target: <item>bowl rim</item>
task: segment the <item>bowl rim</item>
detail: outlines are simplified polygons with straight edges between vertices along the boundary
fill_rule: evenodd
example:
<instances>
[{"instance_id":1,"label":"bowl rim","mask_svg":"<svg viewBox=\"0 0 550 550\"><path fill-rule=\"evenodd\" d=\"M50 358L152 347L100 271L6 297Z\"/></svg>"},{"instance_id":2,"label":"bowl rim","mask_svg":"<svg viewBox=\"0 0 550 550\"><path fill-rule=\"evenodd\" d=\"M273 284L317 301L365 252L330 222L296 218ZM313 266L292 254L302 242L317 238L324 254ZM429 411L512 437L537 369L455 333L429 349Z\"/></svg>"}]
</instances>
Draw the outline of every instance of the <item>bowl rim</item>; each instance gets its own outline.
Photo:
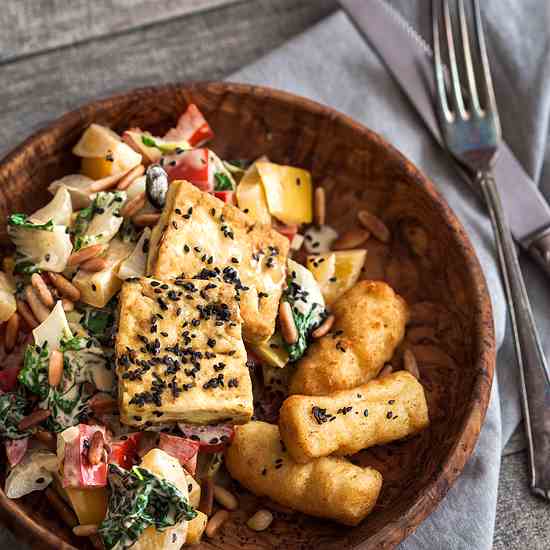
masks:
<instances>
[{"instance_id":1,"label":"bowl rim","mask_svg":"<svg viewBox=\"0 0 550 550\"><path fill-rule=\"evenodd\" d=\"M489 402L496 360L495 338L491 303L486 282L478 258L463 226L430 179L424 174L394 146L373 130L331 107L295 94L265 86L213 80L187 81L135 88L87 102L47 123L5 154L0 160L0 180L8 166L24 156L26 150L57 129L82 119L82 114L91 109L108 107L112 104L138 98L142 95L161 94L184 90L195 91L205 88L217 88L221 91L243 95L255 94L283 103L291 103L299 108L334 120L367 137L387 149L406 171L408 176L427 193L460 246L466 270L471 280L476 314L472 331L475 336L471 343L476 360L472 367L476 373L471 396L472 403L461 423L458 438L450 449L447 456L430 481L416 497L413 502L398 519L387 523L367 541L350 547L358 550L366 542L374 548L383 543L398 544L415 530L438 506L463 470L476 445ZM16 501L7 498L0 487L0 511L17 533L26 533L34 540L62 550L78 550L18 508Z\"/></svg>"}]
</instances>

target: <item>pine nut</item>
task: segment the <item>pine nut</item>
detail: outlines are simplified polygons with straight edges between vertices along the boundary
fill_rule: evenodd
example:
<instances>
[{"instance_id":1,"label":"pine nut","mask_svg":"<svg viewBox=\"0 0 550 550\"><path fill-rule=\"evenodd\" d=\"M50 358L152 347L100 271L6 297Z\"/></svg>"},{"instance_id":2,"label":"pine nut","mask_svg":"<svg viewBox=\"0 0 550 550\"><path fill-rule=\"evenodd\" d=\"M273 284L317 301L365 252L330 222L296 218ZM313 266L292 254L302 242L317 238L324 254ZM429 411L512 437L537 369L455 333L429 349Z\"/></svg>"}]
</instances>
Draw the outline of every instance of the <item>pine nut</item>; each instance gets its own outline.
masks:
<instances>
[{"instance_id":1,"label":"pine nut","mask_svg":"<svg viewBox=\"0 0 550 550\"><path fill-rule=\"evenodd\" d=\"M201 494L199 506L198 510L202 512L209 517L212 513L214 492L213 491L213 482L211 478L207 478L202 481L201 487Z\"/></svg>"},{"instance_id":2,"label":"pine nut","mask_svg":"<svg viewBox=\"0 0 550 550\"><path fill-rule=\"evenodd\" d=\"M205 533L208 538L213 538L221 527L229 518L229 512L225 510L219 510L209 520L205 529Z\"/></svg>"},{"instance_id":3,"label":"pine nut","mask_svg":"<svg viewBox=\"0 0 550 550\"><path fill-rule=\"evenodd\" d=\"M267 529L271 524L273 520L273 514L268 510L264 509L260 509L252 516L251 516L247 522L247 526L251 529L255 531L263 531Z\"/></svg>"},{"instance_id":4,"label":"pine nut","mask_svg":"<svg viewBox=\"0 0 550 550\"><path fill-rule=\"evenodd\" d=\"M65 298L62 298L62 305L63 309L65 312L69 312L74 310L74 302L73 302L67 298L63 297Z\"/></svg>"},{"instance_id":5,"label":"pine nut","mask_svg":"<svg viewBox=\"0 0 550 550\"><path fill-rule=\"evenodd\" d=\"M152 226L156 224L160 218L161 214L159 213L148 213L144 214L137 214L132 217L132 222L135 226L140 227L148 227Z\"/></svg>"},{"instance_id":6,"label":"pine nut","mask_svg":"<svg viewBox=\"0 0 550 550\"><path fill-rule=\"evenodd\" d=\"M18 313L14 312L7 321L6 326L4 337L4 347L6 352L9 352L13 350L17 342L17 338L19 333L20 317Z\"/></svg>"},{"instance_id":7,"label":"pine nut","mask_svg":"<svg viewBox=\"0 0 550 550\"><path fill-rule=\"evenodd\" d=\"M420 379L420 375L416 358L412 351L410 349L406 349L403 355L403 365L405 370L412 374L415 378Z\"/></svg>"},{"instance_id":8,"label":"pine nut","mask_svg":"<svg viewBox=\"0 0 550 550\"><path fill-rule=\"evenodd\" d=\"M42 303L33 287L29 285L25 289L25 294L26 300L35 317L40 323L44 321L50 314L50 310Z\"/></svg>"},{"instance_id":9,"label":"pine nut","mask_svg":"<svg viewBox=\"0 0 550 550\"><path fill-rule=\"evenodd\" d=\"M27 303L21 300L16 300L17 310L26 323L30 328L31 330L37 327L39 323L30 309L27 304Z\"/></svg>"},{"instance_id":10,"label":"pine nut","mask_svg":"<svg viewBox=\"0 0 550 550\"><path fill-rule=\"evenodd\" d=\"M69 266L75 266L97 256L103 252L104 246L99 244L89 246L71 254L68 259L67 264Z\"/></svg>"},{"instance_id":11,"label":"pine nut","mask_svg":"<svg viewBox=\"0 0 550 550\"><path fill-rule=\"evenodd\" d=\"M145 204L146 196L144 191L135 197L131 200L126 203L122 208L120 212L121 216L126 217L133 217Z\"/></svg>"},{"instance_id":12,"label":"pine nut","mask_svg":"<svg viewBox=\"0 0 550 550\"><path fill-rule=\"evenodd\" d=\"M60 293L67 298L74 302L79 301L81 296L80 290L62 275L57 273L50 272L48 275L51 282Z\"/></svg>"},{"instance_id":13,"label":"pine nut","mask_svg":"<svg viewBox=\"0 0 550 550\"><path fill-rule=\"evenodd\" d=\"M73 527L73 532L76 536L83 537L87 537L91 535L97 534L98 530L98 525L94 524L90 524L86 525L78 525Z\"/></svg>"},{"instance_id":14,"label":"pine nut","mask_svg":"<svg viewBox=\"0 0 550 550\"><path fill-rule=\"evenodd\" d=\"M380 241L387 244L390 241L391 237L390 231L381 219L366 210L362 210L358 212L358 219L362 226L366 229Z\"/></svg>"},{"instance_id":15,"label":"pine nut","mask_svg":"<svg viewBox=\"0 0 550 550\"><path fill-rule=\"evenodd\" d=\"M49 364L48 377L49 385L53 387L57 387L61 381L63 374L64 364L64 360L63 353L58 350L52 350L49 360Z\"/></svg>"},{"instance_id":16,"label":"pine nut","mask_svg":"<svg viewBox=\"0 0 550 550\"><path fill-rule=\"evenodd\" d=\"M279 319L282 336L286 343L291 345L297 342L299 335L294 320L291 306L289 302L282 301L279 306Z\"/></svg>"},{"instance_id":17,"label":"pine nut","mask_svg":"<svg viewBox=\"0 0 550 550\"><path fill-rule=\"evenodd\" d=\"M24 431L39 424L51 416L51 411L47 409L38 409L33 412L25 417L19 422L18 427L19 431Z\"/></svg>"},{"instance_id":18,"label":"pine nut","mask_svg":"<svg viewBox=\"0 0 550 550\"><path fill-rule=\"evenodd\" d=\"M236 497L229 491L223 487L215 484L213 488L213 495L215 500L222 506L226 509L232 511L238 509L238 501Z\"/></svg>"},{"instance_id":19,"label":"pine nut","mask_svg":"<svg viewBox=\"0 0 550 550\"><path fill-rule=\"evenodd\" d=\"M385 365L378 375L378 378L382 378L392 373L393 372L393 368L392 365L388 364L386 365Z\"/></svg>"},{"instance_id":20,"label":"pine nut","mask_svg":"<svg viewBox=\"0 0 550 550\"><path fill-rule=\"evenodd\" d=\"M88 450L88 460L92 465L96 465L100 463L103 457L104 445L104 439L103 434L99 429L91 436L90 444Z\"/></svg>"},{"instance_id":21,"label":"pine nut","mask_svg":"<svg viewBox=\"0 0 550 550\"><path fill-rule=\"evenodd\" d=\"M67 525L72 528L76 527L79 523L75 514L63 500L53 488L49 487L44 490L47 499L52 506L63 521Z\"/></svg>"},{"instance_id":22,"label":"pine nut","mask_svg":"<svg viewBox=\"0 0 550 550\"><path fill-rule=\"evenodd\" d=\"M314 194L314 221L316 225L321 226L325 224L326 218L326 198L325 189L322 187L316 187Z\"/></svg>"},{"instance_id":23,"label":"pine nut","mask_svg":"<svg viewBox=\"0 0 550 550\"><path fill-rule=\"evenodd\" d=\"M143 165L140 164L132 169L119 181L117 186L117 190L126 190L133 181L137 178L144 174L145 169Z\"/></svg>"},{"instance_id":24,"label":"pine nut","mask_svg":"<svg viewBox=\"0 0 550 550\"><path fill-rule=\"evenodd\" d=\"M331 329L334 323L335 319L334 315L329 315L325 319L320 326L311 333L312 338L316 339L320 338L328 333Z\"/></svg>"},{"instance_id":25,"label":"pine nut","mask_svg":"<svg viewBox=\"0 0 550 550\"><path fill-rule=\"evenodd\" d=\"M86 261L80 264L80 269L90 272L96 272L103 271L108 266L107 261L103 258L97 257Z\"/></svg>"},{"instance_id":26,"label":"pine nut","mask_svg":"<svg viewBox=\"0 0 550 550\"><path fill-rule=\"evenodd\" d=\"M31 277L31 283L38 295L43 304L49 308L53 308L55 302L51 292L41 275L35 272Z\"/></svg>"},{"instance_id":27,"label":"pine nut","mask_svg":"<svg viewBox=\"0 0 550 550\"><path fill-rule=\"evenodd\" d=\"M90 407L91 407L95 414L100 414L113 412L117 410L118 406L117 400L113 398L108 395L97 394L89 400Z\"/></svg>"},{"instance_id":28,"label":"pine nut","mask_svg":"<svg viewBox=\"0 0 550 550\"><path fill-rule=\"evenodd\" d=\"M360 246L366 242L370 236L369 231L359 228L355 228L347 231L341 234L334 242L332 246L332 250L345 250L354 249Z\"/></svg>"}]
</instances>

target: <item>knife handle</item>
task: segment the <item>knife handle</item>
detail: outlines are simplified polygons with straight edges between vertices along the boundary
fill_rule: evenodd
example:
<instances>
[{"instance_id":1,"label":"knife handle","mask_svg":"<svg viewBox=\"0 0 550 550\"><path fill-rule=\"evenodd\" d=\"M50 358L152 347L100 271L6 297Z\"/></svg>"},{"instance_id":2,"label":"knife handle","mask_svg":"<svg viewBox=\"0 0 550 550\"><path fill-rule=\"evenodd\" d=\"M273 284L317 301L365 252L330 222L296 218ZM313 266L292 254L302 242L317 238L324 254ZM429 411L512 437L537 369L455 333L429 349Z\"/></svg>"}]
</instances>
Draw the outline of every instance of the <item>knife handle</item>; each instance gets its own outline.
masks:
<instances>
[{"instance_id":1,"label":"knife handle","mask_svg":"<svg viewBox=\"0 0 550 550\"><path fill-rule=\"evenodd\" d=\"M478 173L477 178L487 204L494 230L501 272L508 303L516 356L519 367L525 425L530 460L531 488L534 493L550 501L550 409L550 376L546 360L535 323L519 263L517 252L507 223L494 177L489 173Z\"/></svg>"}]
</instances>

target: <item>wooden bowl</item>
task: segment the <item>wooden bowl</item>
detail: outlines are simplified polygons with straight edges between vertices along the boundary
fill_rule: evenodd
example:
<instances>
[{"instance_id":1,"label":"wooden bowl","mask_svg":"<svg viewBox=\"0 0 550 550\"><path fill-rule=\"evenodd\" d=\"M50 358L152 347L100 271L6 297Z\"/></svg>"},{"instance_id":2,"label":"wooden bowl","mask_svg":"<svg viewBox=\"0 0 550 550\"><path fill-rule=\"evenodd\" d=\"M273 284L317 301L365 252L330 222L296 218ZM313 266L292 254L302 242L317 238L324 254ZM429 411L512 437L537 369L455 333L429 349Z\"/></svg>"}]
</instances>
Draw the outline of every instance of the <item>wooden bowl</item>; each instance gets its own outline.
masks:
<instances>
[{"instance_id":1,"label":"wooden bowl","mask_svg":"<svg viewBox=\"0 0 550 550\"><path fill-rule=\"evenodd\" d=\"M494 338L490 302L481 269L465 231L432 184L417 168L376 133L331 109L302 98L262 87L216 82L139 89L115 97L97 101L68 114L27 140L4 159L0 167L0 238L5 239L5 216L14 211L30 212L47 201L46 186L56 178L78 170L78 160L71 155L71 148L90 122L108 125L119 131L133 126L161 134L173 125L188 103L196 103L217 133L211 146L221 157L253 159L265 153L275 162L301 166L312 171L313 180L327 189L329 223L340 230L356 226L356 212L364 207L380 216L392 231L392 242L386 246L371 238L367 243L368 254L365 278L385 279L412 305L412 319L405 344L415 352L429 400L431 428L415 438L369 450L352 458L356 463L376 465L385 477L382 495L374 511L362 524L353 529L295 514L276 513L271 529L263 533L254 533L244 525L247 515L260 503L241 489L242 507L214 540L206 540L199 548L248 549L288 548L297 549L389 549L406 537L434 510L463 469L475 446L488 404L495 361ZM75 538L50 509L44 495L36 493L12 502L0 493L0 507L8 525L40 548L87 548L88 540ZM396 353L393 364L399 368L403 346Z\"/></svg>"}]
</instances>

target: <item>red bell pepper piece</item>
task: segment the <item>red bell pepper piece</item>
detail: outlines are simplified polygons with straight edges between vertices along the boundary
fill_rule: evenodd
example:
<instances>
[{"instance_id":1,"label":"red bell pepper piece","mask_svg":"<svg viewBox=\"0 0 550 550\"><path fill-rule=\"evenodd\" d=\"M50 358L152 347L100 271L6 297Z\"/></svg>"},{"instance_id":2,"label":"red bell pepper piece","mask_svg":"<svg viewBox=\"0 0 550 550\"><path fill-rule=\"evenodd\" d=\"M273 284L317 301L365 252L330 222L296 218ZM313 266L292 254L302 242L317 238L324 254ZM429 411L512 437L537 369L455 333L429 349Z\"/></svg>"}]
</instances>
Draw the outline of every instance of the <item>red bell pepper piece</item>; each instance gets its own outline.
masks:
<instances>
[{"instance_id":1,"label":"red bell pepper piece","mask_svg":"<svg viewBox=\"0 0 550 550\"><path fill-rule=\"evenodd\" d=\"M158 448L164 451L168 454L178 459L181 465L189 471L193 475L195 474L197 457L199 451L200 445L198 442L193 440L161 433L159 439Z\"/></svg>"},{"instance_id":2,"label":"red bell pepper piece","mask_svg":"<svg viewBox=\"0 0 550 550\"><path fill-rule=\"evenodd\" d=\"M107 485L107 463L103 461L96 465L92 465L88 460L88 450L89 444L93 435L96 431L101 431L105 439L105 428L100 426L94 425L79 424L79 429L78 433L72 440L65 443L65 450L63 468L63 487L79 488L102 487Z\"/></svg>"},{"instance_id":3,"label":"red bell pepper piece","mask_svg":"<svg viewBox=\"0 0 550 550\"><path fill-rule=\"evenodd\" d=\"M109 462L115 463L119 466L126 469L131 469L136 464L138 457L137 453L139 440L142 433L138 432L122 436L121 439L111 442L110 446L111 450Z\"/></svg>"},{"instance_id":4,"label":"red bell pepper piece","mask_svg":"<svg viewBox=\"0 0 550 550\"><path fill-rule=\"evenodd\" d=\"M21 438L23 439L11 440L13 439L5 440L5 447L7 459L8 463L11 468L15 467L21 461L25 455L28 447L29 438Z\"/></svg>"},{"instance_id":5,"label":"red bell pepper piece","mask_svg":"<svg viewBox=\"0 0 550 550\"><path fill-rule=\"evenodd\" d=\"M236 205L236 198L235 193L236 192L227 190L225 191L216 191L214 192L214 196L226 203L234 205Z\"/></svg>"},{"instance_id":6,"label":"red bell pepper piece","mask_svg":"<svg viewBox=\"0 0 550 550\"><path fill-rule=\"evenodd\" d=\"M294 237L298 231L298 225L294 224L290 225L285 224L274 219L273 224L273 228L277 231L283 235L288 238L291 243Z\"/></svg>"},{"instance_id":7,"label":"red bell pepper piece","mask_svg":"<svg viewBox=\"0 0 550 550\"><path fill-rule=\"evenodd\" d=\"M164 161L163 165L167 173L169 181L180 180L187 180L203 191L210 192L214 190L214 184L213 167L210 162L208 149L202 148L185 151L164 157Z\"/></svg>"},{"instance_id":8,"label":"red bell pepper piece","mask_svg":"<svg viewBox=\"0 0 550 550\"><path fill-rule=\"evenodd\" d=\"M167 132L163 139L173 141L187 140L191 146L195 147L203 144L214 136L214 133L203 115L195 104L189 104L186 110L179 118L176 127Z\"/></svg>"},{"instance_id":9,"label":"red bell pepper piece","mask_svg":"<svg viewBox=\"0 0 550 550\"><path fill-rule=\"evenodd\" d=\"M4 392L10 392L14 390L17 384L17 378L22 365L15 366L7 367L0 371L0 389Z\"/></svg>"},{"instance_id":10,"label":"red bell pepper piece","mask_svg":"<svg viewBox=\"0 0 550 550\"><path fill-rule=\"evenodd\" d=\"M234 436L234 427L227 425L205 426L198 426L189 424L177 423L184 437L199 443L200 447L200 452L209 453L213 453L223 451L226 446L231 442Z\"/></svg>"}]
</instances>

